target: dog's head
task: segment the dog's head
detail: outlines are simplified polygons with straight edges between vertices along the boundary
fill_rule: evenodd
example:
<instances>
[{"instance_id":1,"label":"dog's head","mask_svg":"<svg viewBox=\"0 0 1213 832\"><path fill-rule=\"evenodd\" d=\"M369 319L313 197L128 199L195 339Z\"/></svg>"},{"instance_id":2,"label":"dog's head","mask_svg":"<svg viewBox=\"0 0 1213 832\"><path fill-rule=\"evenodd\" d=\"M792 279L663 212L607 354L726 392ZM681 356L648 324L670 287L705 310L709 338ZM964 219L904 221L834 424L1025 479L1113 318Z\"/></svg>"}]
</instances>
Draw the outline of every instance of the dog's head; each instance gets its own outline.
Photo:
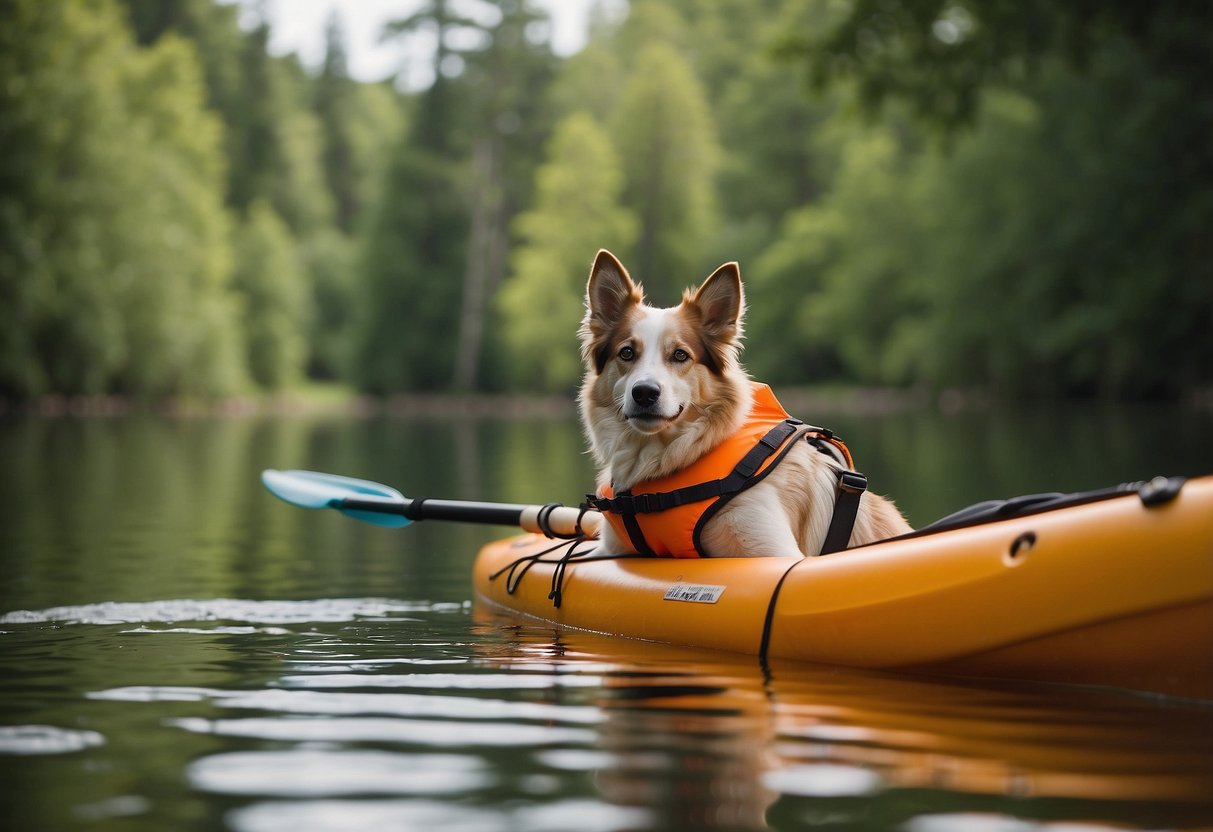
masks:
<instances>
[{"instance_id":1,"label":"dog's head","mask_svg":"<svg viewBox=\"0 0 1213 832\"><path fill-rule=\"evenodd\" d=\"M737 362L744 310L744 296L737 263L727 263L716 270L695 290L686 290L679 306L660 310L647 304L642 290L613 255L604 250L597 254L588 282L585 315L580 332L587 377L583 396L590 396L593 406L613 415L639 434L652 435L674 428L682 420L699 418L711 404L715 389L734 384L741 372Z\"/></svg>"}]
</instances>

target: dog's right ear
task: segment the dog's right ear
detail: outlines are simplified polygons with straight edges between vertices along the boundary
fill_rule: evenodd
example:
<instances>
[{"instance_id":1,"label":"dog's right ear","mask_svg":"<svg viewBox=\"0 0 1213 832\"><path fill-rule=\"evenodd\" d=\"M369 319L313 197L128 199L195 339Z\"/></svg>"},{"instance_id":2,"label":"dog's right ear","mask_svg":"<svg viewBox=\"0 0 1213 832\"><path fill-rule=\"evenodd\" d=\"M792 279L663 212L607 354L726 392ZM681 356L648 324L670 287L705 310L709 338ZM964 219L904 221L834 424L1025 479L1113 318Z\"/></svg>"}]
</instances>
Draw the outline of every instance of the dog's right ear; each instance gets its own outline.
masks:
<instances>
[{"instance_id":1,"label":"dog's right ear","mask_svg":"<svg viewBox=\"0 0 1213 832\"><path fill-rule=\"evenodd\" d=\"M632 281L625 268L611 252L604 249L598 252L592 267L587 287L586 305L591 318L597 319L611 325L620 320L629 307L643 301L643 294L637 285Z\"/></svg>"},{"instance_id":2,"label":"dog's right ear","mask_svg":"<svg viewBox=\"0 0 1213 832\"><path fill-rule=\"evenodd\" d=\"M642 289L632 281L626 270L616 257L604 249L599 251L592 266L586 290L586 313L580 332L585 357L593 362L598 372L602 372L611 352L610 339L617 325L632 308L642 303L644 298Z\"/></svg>"}]
</instances>

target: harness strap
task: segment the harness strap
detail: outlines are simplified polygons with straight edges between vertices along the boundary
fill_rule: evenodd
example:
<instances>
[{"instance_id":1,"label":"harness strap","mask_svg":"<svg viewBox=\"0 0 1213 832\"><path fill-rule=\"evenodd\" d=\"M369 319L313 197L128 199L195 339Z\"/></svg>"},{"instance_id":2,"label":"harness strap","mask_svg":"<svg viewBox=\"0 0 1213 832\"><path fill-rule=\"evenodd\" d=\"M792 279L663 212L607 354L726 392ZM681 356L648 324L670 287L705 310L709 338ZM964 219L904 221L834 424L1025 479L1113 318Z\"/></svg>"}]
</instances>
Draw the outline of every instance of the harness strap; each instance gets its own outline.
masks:
<instances>
[{"instance_id":1,"label":"harness strap","mask_svg":"<svg viewBox=\"0 0 1213 832\"><path fill-rule=\"evenodd\" d=\"M820 554L827 554L847 549L854 526L862 496L867 489L868 483L865 474L848 470L839 470L838 475L838 486L833 515Z\"/></svg>"},{"instance_id":2,"label":"harness strap","mask_svg":"<svg viewBox=\"0 0 1213 832\"><path fill-rule=\"evenodd\" d=\"M665 492L634 494L624 490L611 499L587 494L587 504L603 512L613 512L620 516L633 546L641 555L654 555L653 550L646 540L636 516L640 514L658 513L690 503L731 496L745 490L751 479L769 457L776 453L793 434L803 433L807 442L840 466L834 509L820 554L827 554L847 549L855 524L862 497L868 486L866 475L853 470L853 460L847 446L829 429L812 426L792 418L788 418L765 434L726 477Z\"/></svg>"},{"instance_id":3,"label":"harness strap","mask_svg":"<svg viewBox=\"0 0 1213 832\"><path fill-rule=\"evenodd\" d=\"M587 502L599 511L616 513L622 516L631 533L628 516L661 512L687 504L734 494L744 490L745 484L759 469L764 461L777 451L790 436L803 428L803 423L790 419L769 430L751 450L747 452L726 477L665 492L645 493L634 495L627 491L621 492L612 499L587 494Z\"/></svg>"}]
</instances>

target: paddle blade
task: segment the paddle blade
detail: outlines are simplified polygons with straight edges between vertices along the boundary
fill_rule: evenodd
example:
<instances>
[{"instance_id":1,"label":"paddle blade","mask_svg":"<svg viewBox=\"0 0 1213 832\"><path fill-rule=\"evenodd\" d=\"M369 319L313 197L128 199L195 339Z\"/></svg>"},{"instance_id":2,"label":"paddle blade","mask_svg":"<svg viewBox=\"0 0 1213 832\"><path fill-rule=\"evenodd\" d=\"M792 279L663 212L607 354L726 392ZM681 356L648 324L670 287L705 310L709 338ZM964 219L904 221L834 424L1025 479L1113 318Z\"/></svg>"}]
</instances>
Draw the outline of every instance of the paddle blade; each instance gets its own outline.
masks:
<instances>
[{"instance_id":1,"label":"paddle blade","mask_svg":"<svg viewBox=\"0 0 1213 832\"><path fill-rule=\"evenodd\" d=\"M316 509L332 508L361 521L390 528L401 528L413 522L399 513L408 501L396 489L375 482L319 472L296 470L283 471L268 469L262 472L261 479L267 490L284 501L300 507ZM357 509L347 508L342 505L347 498L363 501L363 506ZM365 504L368 499L381 503L382 507L367 508Z\"/></svg>"}]
</instances>

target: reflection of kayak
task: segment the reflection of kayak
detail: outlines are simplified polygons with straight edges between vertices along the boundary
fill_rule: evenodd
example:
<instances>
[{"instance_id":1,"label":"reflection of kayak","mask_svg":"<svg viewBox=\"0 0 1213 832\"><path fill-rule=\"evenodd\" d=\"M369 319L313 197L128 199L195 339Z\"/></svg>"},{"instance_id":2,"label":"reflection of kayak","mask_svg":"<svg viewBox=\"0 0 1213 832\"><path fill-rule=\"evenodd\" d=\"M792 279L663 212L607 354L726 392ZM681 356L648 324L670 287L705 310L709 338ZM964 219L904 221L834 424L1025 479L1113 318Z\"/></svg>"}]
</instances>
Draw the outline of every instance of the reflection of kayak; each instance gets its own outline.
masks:
<instances>
[{"instance_id":1,"label":"reflection of kayak","mask_svg":"<svg viewBox=\"0 0 1213 832\"><path fill-rule=\"evenodd\" d=\"M801 794L819 798L838 794L830 788L911 789L1108 802L1103 809L1088 803L1082 811L1089 822L1104 814L1136 829L1126 801L1146 806L1154 825L1188 827L1184 822L1163 823L1163 801L1190 806L1204 819L1213 805L1213 761L1205 742L1213 725L1213 713L1202 704L1189 708L1151 697L1125 696L1080 689L1042 691L1034 686L952 681L792 662L776 662L764 670L754 658L566 630L553 632L540 626L515 628L510 651L494 650L483 662L535 672L547 667L564 679L593 674L602 685L595 703L605 716L601 744L620 757L619 763L599 770L595 782L605 789L624 779L635 789L652 783L654 748L674 753L680 736L695 732L710 737L719 754L698 767L673 768L680 780L672 793L735 807L753 800L758 787L744 788L747 776L784 795L784 804ZM852 777L821 783L821 775L840 772L875 775L876 782ZM479 623L500 633L500 617L479 607ZM775 828L797 828L805 823L774 824L765 803L757 813ZM714 761L719 783L703 782ZM634 748L635 765L629 778L627 753ZM860 801L856 809L868 813L868 803Z\"/></svg>"},{"instance_id":2,"label":"reflection of kayak","mask_svg":"<svg viewBox=\"0 0 1213 832\"><path fill-rule=\"evenodd\" d=\"M955 674L1100 684L1213 698L1213 476L1188 481L1177 489L1150 489L1094 499L1028 505L1027 513L1000 519L958 517L950 526L818 558L677 560L644 558L562 558L552 541L533 534L489 544L479 553L473 573L480 601L509 612L593 632L784 659L871 668L902 668ZM559 588L561 604L556 608L550 595Z\"/></svg>"}]
</instances>

